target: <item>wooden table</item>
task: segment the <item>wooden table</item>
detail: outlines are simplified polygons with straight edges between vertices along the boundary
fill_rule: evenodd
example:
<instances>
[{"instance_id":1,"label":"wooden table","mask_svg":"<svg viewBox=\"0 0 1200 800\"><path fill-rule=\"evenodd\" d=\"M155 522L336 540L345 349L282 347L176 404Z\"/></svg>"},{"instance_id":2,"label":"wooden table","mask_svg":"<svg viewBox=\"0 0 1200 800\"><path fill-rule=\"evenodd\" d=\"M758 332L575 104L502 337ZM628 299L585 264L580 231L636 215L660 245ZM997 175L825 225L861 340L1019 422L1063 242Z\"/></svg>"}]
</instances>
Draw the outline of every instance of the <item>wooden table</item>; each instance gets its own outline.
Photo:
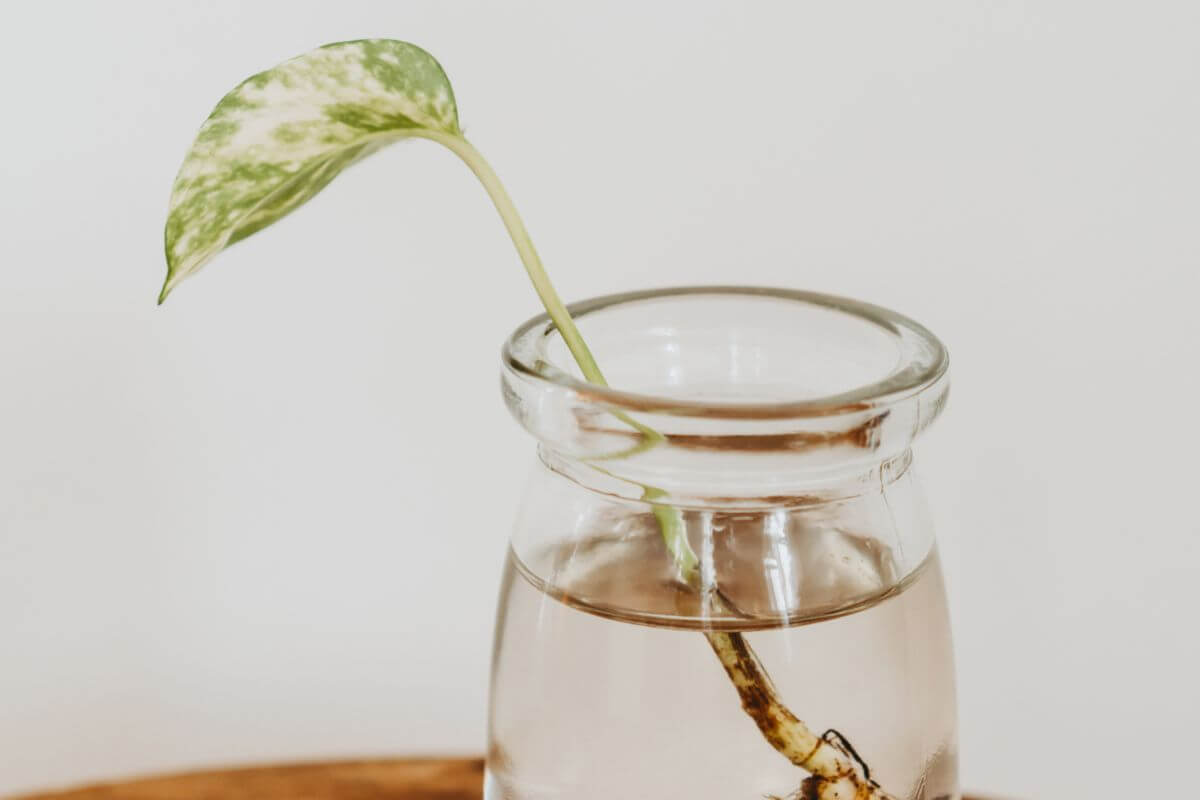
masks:
<instances>
[{"instance_id":1,"label":"wooden table","mask_svg":"<svg viewBox=\"0 0 1200 800\"><path fill-rule=\"evenodd\" d=\"M67 791L26 796L18 800L480 800L482 793L483 762L478 759L398 759L291 765L202 772L105 784Z\"/></svg>"}]
</instances>

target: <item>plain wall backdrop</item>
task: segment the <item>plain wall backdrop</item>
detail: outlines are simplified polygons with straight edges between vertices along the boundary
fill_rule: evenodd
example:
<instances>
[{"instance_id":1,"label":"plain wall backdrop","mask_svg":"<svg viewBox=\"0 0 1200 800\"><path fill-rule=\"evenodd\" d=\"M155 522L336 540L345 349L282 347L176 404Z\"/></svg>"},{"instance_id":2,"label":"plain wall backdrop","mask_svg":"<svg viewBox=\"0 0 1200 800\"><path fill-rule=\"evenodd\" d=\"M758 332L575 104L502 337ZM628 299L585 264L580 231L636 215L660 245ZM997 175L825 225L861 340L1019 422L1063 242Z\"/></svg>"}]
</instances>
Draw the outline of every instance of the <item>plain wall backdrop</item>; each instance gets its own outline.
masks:
<instances>
[{"instance_id":1,"label":"plain wall backdrop","mask_svg":"<svg viewBox=\"0 0 1200 800\"><path fill-rule=\"evenodd\" d=\"M951 407L916 450L946 556L959 671L962 767L966 785L1023 798L1167 796L1191 775L1200 711L1198 622L1197 411L1200 170L1200 6L1194 2L654 3L343 2L147 2L6 4L0 12L0 117L0 793L166 769L304 758L482 750L494 597L515 501L534 446L507 416L497 391L498 347L508 331L539 308L486 195L456 158L425 141L399 145L353 169L280 226L234 247L160 309L153 304L164 270L160 236L171 179L199 124L221 95L244 77L324 42L367 36L406 38L434 52L453 79L466 132L503 176L567 299L649 286L737 282L817 289L888 305L927 323L952 349Z\"/></svg>"}]
</instances>

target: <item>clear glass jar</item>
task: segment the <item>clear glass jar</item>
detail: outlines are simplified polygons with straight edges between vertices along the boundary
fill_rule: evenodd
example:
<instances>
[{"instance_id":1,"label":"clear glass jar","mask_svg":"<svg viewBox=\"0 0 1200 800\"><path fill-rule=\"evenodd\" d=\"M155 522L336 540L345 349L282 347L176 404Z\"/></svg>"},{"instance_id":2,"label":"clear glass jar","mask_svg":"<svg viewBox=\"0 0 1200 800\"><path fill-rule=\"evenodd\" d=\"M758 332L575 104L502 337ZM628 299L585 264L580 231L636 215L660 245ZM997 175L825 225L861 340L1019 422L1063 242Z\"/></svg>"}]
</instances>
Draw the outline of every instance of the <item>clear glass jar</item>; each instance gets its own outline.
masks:
<instances>
[{"instance_id":1,"label":"clear glass jar","mask_svg":"<svg viewBox=\"0 0 1200 800\"><path fill-rule=\"evenodd\" d=\"M717 287L647 291L591 300L570 309L613 389L583 382L553 325L543 316L520 326L504 346L503 388L508 407L540 444L512 537L500 598L493 660L486 797L490 800L705 800L853 796L808 773L823 754L851 765L876 798L957 798L956 719L952 654L941 572L926 506L912 469L911 443L942 409L948 391L946 350L927 329L891 311L846 299L797 291Z\"/></svg>"}]
</instances>

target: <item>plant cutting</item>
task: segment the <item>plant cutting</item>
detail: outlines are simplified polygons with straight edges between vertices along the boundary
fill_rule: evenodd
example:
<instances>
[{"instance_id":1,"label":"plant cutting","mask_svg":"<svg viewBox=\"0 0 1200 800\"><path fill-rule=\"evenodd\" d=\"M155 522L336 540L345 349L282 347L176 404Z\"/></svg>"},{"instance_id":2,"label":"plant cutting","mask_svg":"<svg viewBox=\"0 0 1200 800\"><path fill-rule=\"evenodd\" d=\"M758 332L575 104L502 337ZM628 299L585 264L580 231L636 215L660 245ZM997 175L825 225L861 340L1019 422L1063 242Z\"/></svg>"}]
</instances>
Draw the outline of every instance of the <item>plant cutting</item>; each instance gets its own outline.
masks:
<instances>
[{"instance_id":1,"label":"plant cutting","mask_svg":"<svg viewBox=\"0 0 1200 800\"><path fill-rule=\"evenodd\" d=\"M923 788L889 795L872 772L870 751L850 744L851 734L844 728L819 733L783 697L737 620L746 601L721 584L711 549L718 536L712 515L697 517L670 489L646 475L623 475L622 462L635 463L690 441L640 417L635 402L623 407L619 390L612 389L574 319L550 281L521 217L493 169L462 133L452 87L438 62L421 48L398 40L372 39L328 44L249 78L224 96L203 124L173 184L165 233L167 276L159 296L160 303L225 248L273 224L314 196L343 170L389 144L404 139L427 139L452 151L476 175L498 211L549 318L549 330L561 340L586 382L604 397L617 399L597 406L615 429L629 437L630 446L581 458L582 468L623 480L637 488L633 500L645 508L655 527L659 560L668 565L676 591L691 597L673 601L717 622L697 627L717 660L742 709L775 753L799 770L791 793L800 798L875 800L898 797L924 797ZM877 447L874 417L841 436L861 439L860 450ZM489 758L499 763L517 760L499 747ZM897 592L903 581L899 577L885 590ZM759 625L746 615L747 631ZM825 659L829 654L813 653L811 659ZM528 793L528 798L559 795Z\"/></svg>"}]
</instances>

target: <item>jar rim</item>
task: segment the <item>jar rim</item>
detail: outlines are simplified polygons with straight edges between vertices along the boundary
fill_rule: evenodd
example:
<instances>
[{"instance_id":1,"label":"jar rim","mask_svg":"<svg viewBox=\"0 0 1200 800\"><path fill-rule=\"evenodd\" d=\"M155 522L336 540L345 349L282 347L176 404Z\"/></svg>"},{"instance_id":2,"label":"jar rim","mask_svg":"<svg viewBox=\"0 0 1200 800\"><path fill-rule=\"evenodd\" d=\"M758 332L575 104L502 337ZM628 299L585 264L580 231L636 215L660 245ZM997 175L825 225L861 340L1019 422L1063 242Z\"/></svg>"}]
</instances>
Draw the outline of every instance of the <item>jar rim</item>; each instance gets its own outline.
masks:
<instances>
[{"instance_id":1,"label":"jar rim","mask_svg":"<svg viewBox=\"0 0 1200 800\"><path fill-rule=\"evenodd\" d=\"M834 417L897 405L945 382L950 361L946 347L932 332L911 318L884 307L849 298L817 292L776 287L729 285L698 285L640 290L595 297L566 306L574 319L582 322L589 314L640 301L694 296L763 297L796 302L847 315L873 325L897 338L900 356L891 370L880 379L828 395L791 400L753 401L721 401L699 400L628 391L585 381L556 366L547 354L547 343L558 331L546 313L535 316L518 327L505 342L501 352L504 370L549 389L568 390L582 402L602 405L607 409L669 416L757 420ZM939 393L939 408L945 391ZM921 428L933 418L930 414Z\"/></svg>"}]
</instances>

